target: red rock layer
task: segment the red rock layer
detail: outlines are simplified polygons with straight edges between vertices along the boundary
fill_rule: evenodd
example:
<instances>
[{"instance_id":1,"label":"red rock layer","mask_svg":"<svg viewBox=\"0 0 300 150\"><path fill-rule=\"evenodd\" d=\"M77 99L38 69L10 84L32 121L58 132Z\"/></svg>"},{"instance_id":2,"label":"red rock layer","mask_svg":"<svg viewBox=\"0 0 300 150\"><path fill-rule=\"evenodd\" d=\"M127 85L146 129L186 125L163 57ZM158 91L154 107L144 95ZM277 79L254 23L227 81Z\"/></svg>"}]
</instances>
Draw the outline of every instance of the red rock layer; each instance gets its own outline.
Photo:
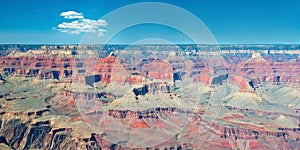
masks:
<instances>
[{"instance_id":1,"label":"red rock layer","mask_svg":"<svg viewBox=\"0 0 300 150\"><path fill-rule=\"evenodd\" d=\"M161 60L155 60L149 64L145 64L142 68L143 71L147 73L148 77L155 79L157 79L168 80L173 79L173 68L171 64L165 61Z\"/></svg>"},{"instance_id":2,"label":"red rock layer","mask_svg":"<svg viewBox=\"0 0 300 150\"><path fill-rule=\"evenodd\" d=\"M245 78L240 76L232 75L231 78L230 82L234 84L239 85L240 91L241 92L252 92L254 91L252 87L250 86L249 81Z\"/></svg>"},{"instance_id":3,"label":"red rock layer","mask_svg":"<svg viewBox=\"0 0 300 150\"><path fill-rule=\"evenodd\" d=\"M23 57L0 57L0 71L3 72L7 74L15 73L18 75L24 75L32 77L50 78L55 77L55 79L57 75L57 78L62 77L68 77L72 75L72 71L71 67L74 66L74 59L72 58L61 58L59 57L55 58L39 57L27 57L21 56Z\"/></svg>"}]
</instances>

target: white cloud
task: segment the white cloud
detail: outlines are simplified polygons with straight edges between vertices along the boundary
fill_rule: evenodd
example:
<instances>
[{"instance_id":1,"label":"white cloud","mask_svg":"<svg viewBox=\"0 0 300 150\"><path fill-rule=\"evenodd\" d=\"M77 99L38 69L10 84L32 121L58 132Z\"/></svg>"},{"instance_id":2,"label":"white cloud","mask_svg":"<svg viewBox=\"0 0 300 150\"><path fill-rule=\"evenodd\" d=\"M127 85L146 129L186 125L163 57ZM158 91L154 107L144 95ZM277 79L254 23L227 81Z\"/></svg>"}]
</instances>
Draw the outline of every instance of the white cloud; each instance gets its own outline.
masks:
<instances>
[{"instance_id":1,"label":"white cloud","mask_svg":"<svg viewBox=\"0 0 300 150\"><path fill-rule=\"evenodd\" d=\"M83 19L84 18L82 14L83 13L79 13L74 11L66 11L68 12L63 12L59 15L62 16L66 19Z\"/></svg>"},{"instance_id":2,"label":"white cloud","mask_svg":"<svg viewBox=\"0 0 300 150\"><path fill-rule=\"evenodd\" d=\"M103 36L103 34L107 31L103 29L102 29L98 29L98 36Z\"/></svg>"},{"instance_id":3,"label":"white cloud","mask_svg":"<svg viewBox=\"0 0 300 150\"><path fill-rule=\"evenodd\" d=\"M100 20L85 19L83 15L80 13L73 11L68 11L66 12L62 12L60 15L64 17L66 19L76 19L76 20L69 22L64 22L58 25L58 30L64 33L73 34L87 33L90 32L95 33L99 36L103 36L104 32L106 32L107 31L101 28L107 26L107 22L105 20L99 19Z\"/></svg>"}]
</instances>

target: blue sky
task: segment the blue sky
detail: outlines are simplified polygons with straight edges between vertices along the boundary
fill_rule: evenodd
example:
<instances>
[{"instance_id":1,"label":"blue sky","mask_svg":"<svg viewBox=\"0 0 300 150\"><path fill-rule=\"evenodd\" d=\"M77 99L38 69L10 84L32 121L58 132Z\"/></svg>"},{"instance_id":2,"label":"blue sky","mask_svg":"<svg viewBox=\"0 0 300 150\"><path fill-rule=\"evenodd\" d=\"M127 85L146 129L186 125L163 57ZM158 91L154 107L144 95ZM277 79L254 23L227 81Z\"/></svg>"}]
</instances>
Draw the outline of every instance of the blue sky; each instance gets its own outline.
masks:
<instances>
[{"instance_id":1,"label":"blue sky","mask_svg":"<svg viewBox=\"0 0 300 150\"><path fill-rule=\"evenodd\" d=\"M154 1L172 4L187 10L195 15L204 22L216 39L218 43L300 43L300 0L276 0L272 1L266 0L182 0L173 1L163 0L161 1ZM85 17L85 22L79 19L79 23L85 23L92 25L98 30L94 32L102 34L99 38L105 35L106 26L110 25L109 20L104 20L108 24L96 22L104 15L120 7L140 2L148 2L146 1L122 0L25 0L1 0L0 11L0 43L53 44L62 44L79 43L84 36L86 30L76 30L79 32L74 34L69 31L62 32L58 26L64 22L73 22L75 19L65 19L61 12L73 11ZM178 36L178 31L164 27L152 25L145 25L143 26L137 26L136 29L129 28L122 33L117 38L113 38L115 43L131 43L146 37L161 35L159 38L165 38L171 41L182 43L188 42L187 38ZM121 22L128 18L119 18ZM59 26L67 28L63 24Z\"/></svg>"}]
</instances>

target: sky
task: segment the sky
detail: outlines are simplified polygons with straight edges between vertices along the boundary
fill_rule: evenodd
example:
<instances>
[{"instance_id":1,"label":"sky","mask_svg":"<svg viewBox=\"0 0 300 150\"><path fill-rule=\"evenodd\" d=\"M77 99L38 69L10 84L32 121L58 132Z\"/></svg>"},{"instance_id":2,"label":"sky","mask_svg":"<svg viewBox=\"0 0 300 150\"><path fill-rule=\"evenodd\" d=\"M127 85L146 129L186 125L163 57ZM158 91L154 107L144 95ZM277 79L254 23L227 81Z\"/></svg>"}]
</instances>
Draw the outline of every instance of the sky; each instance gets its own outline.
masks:
<instances>
[{"instance_id":1,"label":"sky","mask_svg":"<svg viewBox=\"0 0 300 150\"><path fill-rule=\"evenodd\" d=\"M117 9L132 4L144 2L157 2L171 4L183 9L194 15L204 23L217 42L221 44L277 44L300 44L300 0L275 0L271 1L267 0L175 0L147 1L125 0L1 0L0 11L0 44L80 44L87 34L95 34L100 39L105 39L108 34L112 32L110 26L116 26L117 23L108 18L103 17ZM133 43L149 39L156 39L168 41L172 43L187 43L191 42L188 35L177 29L165 25L147 23L128 27L120 32L111 39L111 43ZM119 25L135 17L134 15L117 18ZM187 25L181 22L183 18L178 17L177 20L173 18L170 22ZM143 14L142 10L135 14ZM186 31L196 33L198 31ZM163 11L158 8L157 12Z\"/></svg>"}]
</instances>

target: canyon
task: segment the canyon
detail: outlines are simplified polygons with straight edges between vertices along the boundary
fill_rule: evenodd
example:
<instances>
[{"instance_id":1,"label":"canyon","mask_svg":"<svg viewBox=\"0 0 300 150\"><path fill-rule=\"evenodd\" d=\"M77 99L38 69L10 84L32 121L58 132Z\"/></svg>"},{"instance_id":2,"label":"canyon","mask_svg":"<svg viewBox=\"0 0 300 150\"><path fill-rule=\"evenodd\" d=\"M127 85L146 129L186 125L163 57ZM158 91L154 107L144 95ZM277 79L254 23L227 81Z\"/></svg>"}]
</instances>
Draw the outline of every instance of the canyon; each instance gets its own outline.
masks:
<instances>
[{"instance_id":1,"label":"canyon","mask_svg":"<svg viewBox=\"0 0 300 150\"><path fill-rule=\"evenodd\" d=\"M164 45L132 46L128 49L121 45L103 46L105 47L78 45L80 46L37 46L31 50L24 50L22 46L0 54L0 146L11 149L179 149L300 149L300 50L295 46L286 45L283 50L272 45L257 46L239 45L220 45L215 51L215 46L207 45L184 45L176 46Z\"/></svg>"}]
</instances>

